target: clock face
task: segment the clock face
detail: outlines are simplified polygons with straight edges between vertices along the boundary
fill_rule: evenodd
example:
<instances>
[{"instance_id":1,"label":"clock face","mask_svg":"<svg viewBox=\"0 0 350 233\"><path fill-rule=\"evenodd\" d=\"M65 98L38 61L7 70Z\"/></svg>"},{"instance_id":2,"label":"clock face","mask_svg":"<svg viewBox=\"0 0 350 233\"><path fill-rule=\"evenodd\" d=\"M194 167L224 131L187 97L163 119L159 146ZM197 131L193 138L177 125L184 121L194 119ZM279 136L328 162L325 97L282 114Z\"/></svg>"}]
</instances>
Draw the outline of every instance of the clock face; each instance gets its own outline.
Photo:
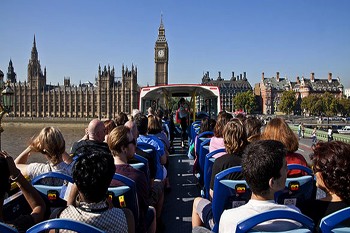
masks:
<instances>
[{"instance_id":1,"label":"clock face","mask_svg":"<svg viewBox=\"0 0 350 233\"><path fill-rule=\"evenodd\" d=\"M164 50L159 50L158 53L158 57L164 57L165 53L164 54Z\"/></svg>"}]
</instances>

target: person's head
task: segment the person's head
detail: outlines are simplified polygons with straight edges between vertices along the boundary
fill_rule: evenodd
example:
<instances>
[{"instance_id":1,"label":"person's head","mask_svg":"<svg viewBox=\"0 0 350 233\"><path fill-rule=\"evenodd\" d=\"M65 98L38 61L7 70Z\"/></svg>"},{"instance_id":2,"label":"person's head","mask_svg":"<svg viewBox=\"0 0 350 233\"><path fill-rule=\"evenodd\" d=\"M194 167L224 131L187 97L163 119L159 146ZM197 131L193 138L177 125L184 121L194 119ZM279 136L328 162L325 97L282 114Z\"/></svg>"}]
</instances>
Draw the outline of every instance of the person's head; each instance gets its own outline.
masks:
<instances>
[{"instance_id":1,"label":"person's head","mask_svg":"<svg viewBox=\"0 0 350 233\"><path fill-rule=\"evenodd\" d=\"M137 139L139 134L138 130L137 129L136 125L134 121L129 120L129 121L124 124L125 126L129 128L134 138Z\"/></svg>"},{"instance_id":2,"label":"person's head","mask_svg":"<svg viewBox=\"0 0 350 233\"><path fill-rule=\"evenodd\" d=\"M280 118L275 118L270 120L268 124L266 126L263 133L262 134L262 139L265 140L276 140L282 142L285 146L288 152L294 152L298 150L299 144L297 136L294 133L285 121L284 119Z\"/></svg>"},{"instance_id":3,"label":"person's head","mask_svg":"<svg viewBox=\"0 0 350 233\"><path fill-rule=\"evenodd\" d=\"M213 131L215 127L216 123L217 122L213 119L203 118L201 121L200 129L200 133L208 131Z\"/></svg>"},{"instance_id":4,"label":"person's head","mask_svg":"<svg viewBox=\"0 0 350 233\"><path fill-rule=\"evenodd\" d=\"M216 124L214 130L214 136L220 138L222 138L223 134L223 130L225 126L233 117L230 113L224 112L220 112L218 116Z\"/></svg>"},{"instance_id":5,"label":"person's head","mask_svg":"<svg viewBox=\"0 0 350 233\"><path fill-rule=\"evenodd\" d=\"M149 107L147 111L148 113L148 115L155 115L154 109L151 107Z\"/></svg>"},{"instance_id":6,"label":"person's head","mask_svg":"<svg viewBox=\"0 0 350 233\"><path fill-rule=\"evenodd\" d=\"M156 134L161 133L162 129L162 127L161 120L155 116L151 115L149 115L148 118L148 134Z\"/></svg>"},{"instance_id":7,"label":"person's head","mask_svg":"<svg viewBox=\"0 0 350 233\"><path fill-rule=\"evenodd\" d=\"M230 154L241 154L247 144L247 140L246 133L244 127L242 123L239 119L231 119L226 125L224 128L223 132L223 136L225 148L227 153Z\"/></svg>"},{"instance_id":8,"label":"person's head","mask_svg":"<svg viewBox=\"0 0 350 233\"><path fill-rule=\"evenodd\" d=\"M127 159L129 159L133 157L135 153L136 144L136 140L133 136L129 128L125 126L118 126L114 129L113 129L108 138L107 143L111 151L113 156L120 156L121 154L125 155Z\"/></svg>"},{"instance_id":9,"label":"person's head","mask_svg":"<svg viewBox=\"0 0 350 233\"><path fill-rule=\"evenodd\" d=\"M250 116L249 117L248 116L244 122L245 129L247 136L247 140L250 142L254 140L255 140L259 139L261 132L262 122L258 119L256 117Z\"/></svg>"},{"instance_id":10,"label":"person's head","mask_svg":"<svg viewBox=\"0 0 350 233\"><path fill-rule=\"evenodd\" d=\"M136 114L140 113L140 110L138 109L133 109L132 111L132 115L134 118Z\"/></svg>"},{"instance_id":11,"label":"person's head","mask_svg":"<svg viewBox=\"0 0 350 233\"><path fill-rule=\"evenodd\" d=\"M123 125L128 121L128 117L126 113L122 112L118 113L116 117L115 122L117 126Z\"/></svg>"},{"instance_id":12,"label":"person's head","mask_svg":"<svg viewBox=\"0 0 350 233\"><path fill-rule=\"evenodd\" d=\"M77 187L80 194L85 202L90 203L96 203L104 200L106 197L107 190L115 173L115 168L114 161L112 156L101 151L88 150L84 150L78 158L75 163L72 170L73 180Z\"/></svg>"},{"instance_id":13,"label":"person's head","mask_svg":"<svg viewBox=\"0 0 350 233\"><path fill-rule=\"evenodd\" d=\"M136 125L138 131L140 135L145 135L147 134L148 126L148 120L146 116L140 113L138 114L136 114L134 118L134 121Z\"/></svg>"},{"instance_id":14,"label":"person's head","mask_svg":"<svg viewBox=\"0 0 350 233\"><path fill-rule=\"evenodd\" d=\"M250 188L255 195L266 196L284 188L287 175L287 166L285 157L286 155L286 151L285 147L281 142L273 140L259 140L255 141L248 145L244 151L242 162L242 172L244 177Z\"/></svg>"},{"instance_id":15,"label":"person's head","mask_svg":"<svg viewBox=\"0 0 350 233\"><path fill-rule=\"evenodd\" d=\"M94 119L89 123L88 128L88 136L89 140L97 141L99 142L103 142L105 138L105 127L103 122L97 119Z\"/></svg>"},{"instance_id":16,"label":"person's head","mask_svg":"<svg viewBox=\"0 0 350 233\"><path fill-rule=\"evenodd\" d=\"M50 162L55 165L55 164L59 163L62 159L62 155L65 151L65 141L61 132L59 129L52 127L44 127L36 137L32 138L30 145L31 146L33 151L39 152L45 155Z\"/></svg>"},{"instance_id":17,"label":"person's head","mask_svg":"<svg viewBox=\"0 0 350 233\"><path fill-rule=\"evenodd\" d=\"M105 120L104 122L105 130L106 134L109 134L116 126L115 122L112 120Z\"/></svg>"},{"instance_id":18,"label":"person's head","mask_svg":"<svg viewBox=\"0 0 350 233\"><path fill-rule=\"evenodd\" d=\"M5 158L4 157L0 157L0 199L4 199L6 193L8 193L10 189L11 185L9 178L10 174L7 162Z\"/></svg>"},{"instance_id":19,"label":"person's head","mask_svg":"<svg viewBox=\"0 0 350 233\"><path fill-rule=\"evenodd\" d=\"M156 115L159 119L163 119L164 115L164 113L162 109L157 109L156 114Z\"/></svg>"},{"instance_id":20,"label":"person's head","mask_svg":"<svg viewBox=\"0 0 350 233\"><path fill-rule=\"evenodd\" d=\"M332 141L330 142L321 142L317 143L313 150L314 150L312 159L313 165L313 169L317 179L317 186L325 191L329 193L334 193L338 196L344 201L350 204L350 145L346 143L338 141Z\"/></svg>"}]
</instances>

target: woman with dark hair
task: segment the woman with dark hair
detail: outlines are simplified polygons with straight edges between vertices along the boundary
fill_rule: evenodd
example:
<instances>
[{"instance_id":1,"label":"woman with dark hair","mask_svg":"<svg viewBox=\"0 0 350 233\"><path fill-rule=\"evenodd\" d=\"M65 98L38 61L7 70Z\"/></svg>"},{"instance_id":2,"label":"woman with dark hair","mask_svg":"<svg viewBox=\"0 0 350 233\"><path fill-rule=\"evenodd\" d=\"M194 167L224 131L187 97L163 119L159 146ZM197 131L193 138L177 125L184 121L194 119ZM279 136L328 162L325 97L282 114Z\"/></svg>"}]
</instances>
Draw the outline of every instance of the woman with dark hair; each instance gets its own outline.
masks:
<instances>
[{"instance_id":1,"label":"woman with dark hair","mask_svg":"<svg viewBox=\"0 0 350 233\"><path fill-rule=\"evenodd\" d=\"M250 142L257 140L260 138L261 132L262 122L258 119L256 117L250 116L248 117L247 117L243 123L244 125L247 136L247 141Z\"/></svg>"},{"instance_id":2,"label":"woman with dark hair","mask_svg":"<svg viewBox=\"0 0 350 233\"><path fill-rule=\"evenodd\" d=\"M336 211L350 206L350 145L346 143L338 141L333 141L331 142L318 142L314 148L314 153L312 158L313 168L316 178L316 186L327 194L325 197L311 202L305 203L299 206L303 214L304 214L312 218L316 226L319 226L319 222L323 217ZM346 225L350 225L350 221L346 221Z\"/></svg>"},{"instance_id":3,"label":"woman with dark hair","mask_svg":"<svg viewBox=\"0 0 350 233\"><path fill-rule=\"evenodd\" d=\"M263 133L261 137L262 140L274 140L282 142L286 148L288 152L286 158L287 164L299 164L304 166L308 166L306 160L301 154L295 152L298 150L299 144L297 136L294 133L285 121L284 119L280 118L274 118L267 124ZM297 177L306 174L300 170L288 170L288 177Z\"/></svg>"}]
</instances>

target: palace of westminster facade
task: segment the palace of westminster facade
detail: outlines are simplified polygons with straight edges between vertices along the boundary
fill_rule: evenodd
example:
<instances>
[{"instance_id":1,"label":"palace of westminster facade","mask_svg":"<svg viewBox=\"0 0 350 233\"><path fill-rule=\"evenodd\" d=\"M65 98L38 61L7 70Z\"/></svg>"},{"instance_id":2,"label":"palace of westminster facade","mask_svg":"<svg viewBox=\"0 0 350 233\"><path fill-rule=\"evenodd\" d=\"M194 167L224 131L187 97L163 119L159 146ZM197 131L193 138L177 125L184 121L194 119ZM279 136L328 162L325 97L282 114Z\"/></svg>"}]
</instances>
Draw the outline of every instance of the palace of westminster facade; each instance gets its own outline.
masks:
<instances>
[{"instance_id":1,"label":"palace of westminster facade","mask_svg":"<svg viewBox=\"0 0 350 233\"><path fill-rule=\"evenodd\" d=\"M122 77L117 79L114 67L98 66L98 74L94 84L90 82L72 85L69 78L64 78L64 84L51 85L46 83L46 67L42 71L34 38L33 45L28 66L27 81L17 82L13 64L11 60L8 67L7 78L14 92L13 117L51 117L74 118L103 118L114 119L119 112L131 113L133 109L138 108L140 88L137 82L137 67L132 65L131 69L122 65ZM312 72L310 79L296 77L296 82L292 82L285 78L281 78L278 71L276 77L266 78L262 72L261 83L255 84L254 91L259 107L258 112L265 114L273 114L278 112L278 104L284 90L294 90L299 99L313 93L321 94L327 91L339 97L343 95L344 89L339 78L333 80L331 72L326 79L317 79ZM202 84L220 86L221 110L235 111L232 100L235 94L253 89L246 77L246 73L235 76L233 71L230 79L221 78L221 71L216 79L210 78L208 71L202 77ZM154 53L155 69L155 85L168 85L168 70L169 50L167 41L165 37L165 29L162 20L158 29L158 37L155 43ZM4 74L0 69L0 82L4 82Z\"/></svg>"}]
</instances>

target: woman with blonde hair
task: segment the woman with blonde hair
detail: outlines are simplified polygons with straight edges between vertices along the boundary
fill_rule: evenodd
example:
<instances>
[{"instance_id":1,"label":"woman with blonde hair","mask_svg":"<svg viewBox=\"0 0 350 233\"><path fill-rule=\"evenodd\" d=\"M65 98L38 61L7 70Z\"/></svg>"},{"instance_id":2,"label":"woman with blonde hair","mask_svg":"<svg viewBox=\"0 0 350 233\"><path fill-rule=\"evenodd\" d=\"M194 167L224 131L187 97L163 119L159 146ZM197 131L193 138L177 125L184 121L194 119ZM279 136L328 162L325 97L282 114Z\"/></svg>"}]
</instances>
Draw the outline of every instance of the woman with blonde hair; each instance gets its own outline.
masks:
<instances>
[{"instance_id":1,"label":"woman with blonde hair","mask_svg":"<svg viewBox=\"0 0 350 233\"><path fill-rule=\"evenodd\" d=\"M262 140L275 140L279 141L283 143L287 150L286 160L288 164L299 164L304 166L308 166L307 165L306 159L300 154L296 152L299 146L298 138L285 121L284 119L280 118L275 118L271 120L266 126L264 131L261 137ZM297 170L288 170L288 177L296 177L304 175L303 171Z\"/></svg>"},{"instance_id":2,"label":"woman with blonde hair","mask_svg":"<svg viewBox=\"0 0 350 233\"><path fill-rule=\"evenodd\" d=\"M29 176L30 180L44 173L51 172L49 171L60 172L66 174L71 175L71 167L70 165L72 161L71 157L66 153L65 148L65 141L61 132L59 129L52 127L44 127L37 136L33 137L29 145L15 160L16 165L24 176ZM45 163L33 163L27 164L30 154L35 152L39 152L44 155L47 162ZM42 184L54 185L58 185L62 184L62 181L54 180L49 178L44 180Z\"/></svg>"}]
</instances>

